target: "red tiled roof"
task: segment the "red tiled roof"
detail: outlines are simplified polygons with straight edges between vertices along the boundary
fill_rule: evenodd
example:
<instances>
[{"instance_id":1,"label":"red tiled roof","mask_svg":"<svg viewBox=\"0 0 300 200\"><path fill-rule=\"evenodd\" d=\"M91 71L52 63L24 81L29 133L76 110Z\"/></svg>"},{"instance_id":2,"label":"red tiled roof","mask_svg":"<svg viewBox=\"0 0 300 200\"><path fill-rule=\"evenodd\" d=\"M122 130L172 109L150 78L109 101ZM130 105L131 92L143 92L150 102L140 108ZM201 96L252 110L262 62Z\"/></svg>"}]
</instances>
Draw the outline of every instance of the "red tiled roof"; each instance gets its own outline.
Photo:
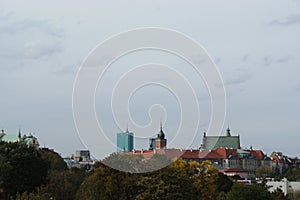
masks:
<instances>
[{"instance_id":1,"label":"red tiled roof","mask_svg":"<svg viewBox=\"0 0 300 200\"><path fill-rule=\"evenodd\" d=\"M157 154L161 154L166 155L167 158L173 158L194 159L225 159L230 157L231 155L231 158L237 158L237 153L236 149L224 148L219 148L215 150L203 150L193 149L189 150L175 149L169 149L149 150L137 150L130 152L133 154L142 154L144 158L151 158L155 153ZM255 159L263 159L265 156L261 150L245 150L249 152L254 156L255 156Z\"/></svg>"},{"instance_id":2,"label":"red tiled roof","mask_svg":"<svg viewBox=\"0 0 300 200\"><path fill-rule=\"evenodd\" d=\"M237 156L236 149L224 148L219 148L215 150L215 151L222 156L220 157L224 159L227 158L231 155L232 157L236 157Z\"/></svg>"},{"instance_id":3,"label":"red tiled roof","mask_svg":"<svg viewBox=\"0 0 300 200\"><path fill-rule=\"evenodd\" d=\"M166 155L167 158L174 158L193 159L214 159L227 158L223 156L225 155L220 155L217 151L213 150L190 150L172 149L162 149L158 150L137 150L130 152L133 154L142 154L144 158L151 158L155 153L158 154L162 154Z\"/></svg>"},{"instance_id":4,"label":"red tiled roof","mask_svg":"<svg viewBox=\"0 0 300 200\"><path fill-rule=\"evenodd\" d=\"M260 160L264 158L265 157L264 153L260 150L245 150L251 153L255 158Z\"/></svg>"},{"instance_id":5,"label":"red tiled roof","mask_svg":"<svg viewBox=\"0 0 300 200\"><path fill-rule=\"evenodd\" d=\"M277 162L278 163L282 162L281 159L280 159L277 157L271 157L272 162L275 163Z\"/></svg>"}]
</instances>

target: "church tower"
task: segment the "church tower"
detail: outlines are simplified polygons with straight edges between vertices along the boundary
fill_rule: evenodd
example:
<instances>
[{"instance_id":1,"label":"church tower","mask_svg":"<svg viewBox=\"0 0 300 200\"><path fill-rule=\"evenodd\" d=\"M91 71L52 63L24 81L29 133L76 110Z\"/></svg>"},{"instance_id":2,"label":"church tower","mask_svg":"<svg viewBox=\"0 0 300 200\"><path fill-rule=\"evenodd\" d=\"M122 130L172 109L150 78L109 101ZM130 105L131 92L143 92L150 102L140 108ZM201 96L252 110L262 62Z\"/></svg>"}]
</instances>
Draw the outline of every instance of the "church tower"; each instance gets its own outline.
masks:
<instances>
[{"instance_id":1,"label":"church tower","mask_svg":"<svg viewBox=\"0 0 300 200\"><path fill-rule=\"evenodd\" d=\"M157 133L157 138L155 140L155 149L166 149L167 143L167 139L165 139L165 135L162 129L162 122L160 125L160 130L158 134Z\"/></svg>"}]
</instances>

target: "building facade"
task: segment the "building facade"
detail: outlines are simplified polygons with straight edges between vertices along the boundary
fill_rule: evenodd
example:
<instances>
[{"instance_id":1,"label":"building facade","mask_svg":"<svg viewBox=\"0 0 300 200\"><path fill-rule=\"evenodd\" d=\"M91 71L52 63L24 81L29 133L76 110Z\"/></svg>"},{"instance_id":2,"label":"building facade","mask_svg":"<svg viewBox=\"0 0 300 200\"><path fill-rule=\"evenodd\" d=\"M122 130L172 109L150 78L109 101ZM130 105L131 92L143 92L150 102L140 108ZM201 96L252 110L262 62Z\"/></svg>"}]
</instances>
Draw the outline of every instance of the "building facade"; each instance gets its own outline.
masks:
<instances>
[{"instance_id":1,"label":"building facade","mask_svg":"<svg viewBox=\"0 0 300 200\"><path fill-rule=\"evenodd\" d=\"M75 156L74 160L78 161L82 161L84 162L89 161L91 160L90 155L90 151L88 150L77 150Z\"/></svg>"},{"instance_id":2,"label":"building facade","mask_svg":"<svg viewBox=\"0 0 300 200\"><path fill-rule=\"evenodd\" d=\"M134 148L134 135L133 133L128 131L128 129L127 128L126 132L121 133L117 133L117 152L129 152L133 150Z\"/></svg>"},{"instance_id":3,"label":"building facade","mask_svg":"<svg viewBox=\"0 0 300 200\"><path fill-rule=\"evenodd\" d=\"M168 159L181 158L187 161L194 161L201 162L207 160L209 160L213 166L221 172L225 174L230 176L239 175L243 178L251 178L255 177L255 170L262 165L271 166L272 162L261 150L257 150L247 149L246 150L227 148L217 148L219 149L212 150L192 149L188 150L178 149L165 149L143 150L136 150L128 153L135 154L142 154L145 159L151 158L155 154L160 154L165 155Z\"/></svg>"},{"instance_id":4,"label":"building facade","mask_svg":"<svg viewBox=\"0 0 300 200\"><path fill-rule=\"evenodd\" d=\"M267 181L266 184L268 186L268 190L271 192L273 192L278 189L283 190L281 191L285 194L283 195L289 195L291 198L295 192L299 192L300 190L300 182L293 181L289 181L285 178L280 181Z\"/></svg>"}]
</instances>

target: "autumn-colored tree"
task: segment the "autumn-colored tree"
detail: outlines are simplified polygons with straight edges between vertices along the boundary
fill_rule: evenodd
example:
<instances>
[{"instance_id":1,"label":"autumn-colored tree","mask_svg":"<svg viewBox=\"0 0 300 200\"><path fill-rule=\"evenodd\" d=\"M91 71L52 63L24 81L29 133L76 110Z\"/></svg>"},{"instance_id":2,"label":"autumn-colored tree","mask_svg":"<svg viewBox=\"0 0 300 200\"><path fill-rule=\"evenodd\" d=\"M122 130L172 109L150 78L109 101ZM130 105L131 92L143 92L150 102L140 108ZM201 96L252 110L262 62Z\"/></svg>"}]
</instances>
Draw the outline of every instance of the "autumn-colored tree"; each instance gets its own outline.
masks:
<instances>
[{"instance_id":1,"label":"autumn-colored tree","mask_svg":"<svg viewBox=\"0 0 300 200\"><path fill-rule=\"evenodd\" d=\"M135 155L124 153L114 153L112 154L101 161L105 165L120 171L128 172L133 173L142 173L154 171L165 167L170 164L173 160L168 159L165 155L155 154L150 158L146 159L145 160L141 154Z\"/></svg>"},{"instance_id":2,"label":"autumn-colored tree","mask_svg":"<svg viewBox=\"0 0 300 200\"><path fill-rule=\"evenodd\" d=\"M193 180L191 177L192 173L190 170L189 166L185 161L181 159L177 159L171 164L169 166L157 171L146 174L139 177L137 185L139 189L136 199L195 199L195 190L193 186Z\"/></svg>"},{"instance_id":3,"label":"autumn-colored tree","mask_svg":"<svg viewBox=\"0 0 300 200\"><path fill-rule=\"evenodd\" d=\"M209 161L204 161L200 163L195 161L191 161L190 163L189 161L190 169L194 171L195 171L195 175L193 176L194 182L194 187L196 188L197 192L197 196L199 196L199 199L207 199L205 200L215 199L217 194L217 187L216 182L218 178L218 170L211 165Z\"/></svg>"},{"instance_id":4,"label":"autumn-colored tree","mask_svg":"<svg viewBox=\"0 0 300 200\"><path fill-rule=\"evenodd\" d=\"M72 168L67 170L61 171L52 171L49 175L49 180L47 184L40 188L39 195L42 196L46 196L51 197L58 200L60 199L67 200L71 200L75 199L75 197L76 193L84 179L86 171L83 169Z\"/></svg>"},{"instance_id":5,"label":"autumn-colored tree","mask_svg":"<svg viewBox=\"0 0 300 200\"><path fill-rule=\"evenodd\" d=\"M134 174L126 173L115 170L102 164L98 163L92 174L85 179L81 185L76 195L76 199L84 200L101 199L133 199L132 194L137 195L134 192L135 187L131 186L135 183L133 176L135 176Z\"/></svg>"},{"instance_id":6,"label":"autumn-colored tree","mask_svg":"<svg viewBox=\"0 0 300 200\"><path fill-rule=\"evenodd\" d=\"M121 172L106 166L106 165L99 163L96 164L93 173L88 177L84 181L81 185L76 197L79 199L122 199L120 200L134 199L213 199L217 197L218 192L218 188L216 183L218 179L218 171L207 161L201 163L193 161L187 162L181 159L177 159L165 168L147 173L135 173ZM167 162L166 158L160 155L153 159L149 159L131 158L123 163L128 164L125 169L130 165L131 161L139 161L140 166L144 165L148 167L147 169L156 168L158 162ZM116 154L111 157L106 158L105 163L114 163L118 158ZM126 155L121 158L126 160Z\"/></svg>"}]
</instances>

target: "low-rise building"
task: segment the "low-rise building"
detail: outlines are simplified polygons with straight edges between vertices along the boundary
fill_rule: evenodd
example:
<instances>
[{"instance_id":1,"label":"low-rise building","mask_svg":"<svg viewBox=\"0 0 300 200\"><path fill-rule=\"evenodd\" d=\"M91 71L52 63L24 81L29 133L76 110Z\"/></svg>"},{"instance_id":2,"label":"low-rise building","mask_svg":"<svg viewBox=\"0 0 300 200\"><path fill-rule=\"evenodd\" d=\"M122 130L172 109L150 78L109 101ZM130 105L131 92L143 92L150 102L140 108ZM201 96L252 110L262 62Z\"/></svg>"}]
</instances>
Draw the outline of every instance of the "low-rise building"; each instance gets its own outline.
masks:
<instances>
[{"instance_id":1,"label":"low-rise building","mask_svg":"<svg viewBox=\"0 0 300 200\"><path fill-rule=\"evenodd\" d=\"M270 156L271 162L272 160L272 169L278 173L278 174L282 174L284 172L293 164L291 160L285 155L281 152L273 152Z\"/></svg>"},{"instance_id":2,"label":"low-rise building","mask_svg":"<svg viewBox=\"0 0 300 200\"><path fill-rule=\"evenodd\" d=\"M300 182L293 181L289 181L285 178L280 181L267 181L266 184L268 186L268 190L271 192L275 191L277 189L281 189L285 196L286 195L293 195L296 191L300 191Z\"/></svg>"},{"instance_id":3,"label":"low-rise building","mask_svg":"<svg viewBox=\"0 0 300 200\"><path fill-rule=\"evenodd\" d=\"M72 153L72 156L66 157L63 158L63 159L69 168L85 168L86 170L90 170L93 166L95 164L95 160L92 160L90 156L90 151L88 150L77 150L75 156Z\"/></svg>"},{"instance_id":4,"label":"low-rise building","mask_svg":"<svg viewBox=\"0 0 300 200\"><path fill-rule=\"evenodd\" d=\"M88 150L77 150L75 156L74 160L79 161L81 161L86 162L91 160L90 155L90 151Z\"/></svg>"}]
</instances>

